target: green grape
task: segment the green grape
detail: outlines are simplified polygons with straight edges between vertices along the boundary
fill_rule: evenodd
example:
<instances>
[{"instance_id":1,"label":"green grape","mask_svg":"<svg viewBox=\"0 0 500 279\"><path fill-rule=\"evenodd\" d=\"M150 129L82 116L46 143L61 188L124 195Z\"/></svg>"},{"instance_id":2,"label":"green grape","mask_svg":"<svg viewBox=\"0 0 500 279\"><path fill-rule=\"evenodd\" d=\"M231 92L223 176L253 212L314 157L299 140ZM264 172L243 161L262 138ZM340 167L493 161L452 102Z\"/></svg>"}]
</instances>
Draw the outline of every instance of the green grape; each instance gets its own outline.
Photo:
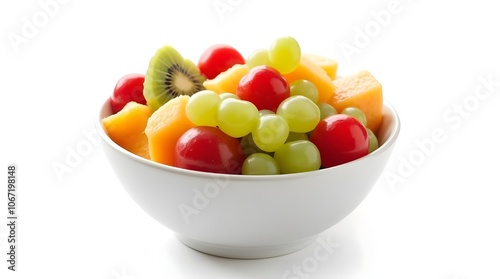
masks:
<instances>
[{"instance_id":1,"label":"green grape","mask_svg":"<svg viewBox=\"0 0 500 279\"><path fill-rule=\"evenodd\" d=\"M290 94L291 96L300 95L307 97L315 103L317 103L319 98L319 94L317 89L315 85L311 82L307 80L296 80L290 84Z\"/></svg>"},{"instance_id":2,"label":"green grape","mask_svg":"<svg viewBox=\"0 0 500 279\"><path fill-rule=\"evenodd\" d=\"M280 115L285 119L289 126L289 130L292 132L305 133L311 131L315 128L318 123L320 119L320 111L317 105L312 101L306 97L299 95L289 97L282 102L278 107L276 114Z\"/></svg>"},{"instance_id":3,"label":"green grape","mask_svg":"<svg viewBox=\"0 0 500 279\"><path fill-rule=\"evenodd\" d=\"M369 140L369 152L367 153L370 153L376 150L379 146L378 140L375 134L368 128L366 128L368 134Z\"/></svg>"},{"instance_id":4,"label":"green grape","mask_svg":"<svg viewBox=\"0 0 500 279\"><path fill-rule=\"evenodd\" d=\"M220 129L226 134L235 138L239 138L248 134L258 126L259 122L259 112L255 105L250 102L233 98L229 98L221 101L217 114L217 123Z\"/></svg>"},{"instance_id":5,"label":"green grape","mask_svg":"<svg viewBox=\"0 0 500 279\"><path fill-rule=\"evenodd\" d=\"M269 60L272 66L282 74L286 74L291 72L297 68L300 63L301 55L301 50L300 46L296 40L289 36L281 37L275 40L270 47L268 52Z\"/></svg>"},{"instance_id":6,"label":"green grape","mask_svg":"<svg viewBox=\"0 0 500 279\"><path fill-rule=\"evenodd\" d=\"M189 120L194 124L198 126L209 126L213 127L217 126L217 113L221 100L220 96L215 92L208 90L204 90L196 93L191 96L188 101L186 105L186 114Z\"/></svg>"},{"instance_id":7,"label":"green grape","mask_svg":"<svg viewBox=\"0 0 500 279\"><path fill-rule=\"evenodd\" d=\"M320 119L323 119L329 116L337 114L337 112L335 108L331 105L327 103L319 103L318 106L320 110Z\"/></svg>"},{"instance_id":8,"label":"green grape","mask_svg":"<svg viewBox=\"0 0 500 279\"><path fill-rule=\"evenodd\" d=\"M257 49L247 58L246 63L247 67L250 69L257 66L264 65L270 66L271 62L269 61L268 50L264 49Z\"/></svg>"},{"instance_id":9,"label":"green grape","mask_svg":"<svg viewBox=\"0 0 500 279\"><path fill-rule=\"evenodd\" d=\"M228 98L239 99L240 99L237 95L232 93L226 92L227 93L222 93L219 95L222 101L223 100Z\"/></svg>"},{"instance_id":10,"label":"green grape","mask_svg":"<svg viewBox=\"0 0 500 279\"><path fill-rule=\"evenodd\" d=\"M367 124L367 120L365 115L362 110L359 109L354 107L347 107L342 110L341 114L344 114L349 115L355 118L359 121L366 127Z\"/></svg>"},{"instance_id":11,"label":"green grape","mask_svg":"<svg viewBox=\"0 0 500 279\"><path fill-rule=\"evenodd\" d=\"M263 153L254 153L247 157L244 162L242 166L242 175L271 175L280 174L279 166L273 157L267 154Z\"/></svg>"},{"instance_id":12,"label":"green grape","mask_svg":"<svg viewBox=\"0 0 500 279\"><path fill-rule=\"evenodd\" d=\"M268 152L273 152L283 145L288 137L289 129L287 122L280 115L274 114L265 114L260 117L259 125L252 133L252 137L255 144L262 150Z\"/></svg>"},{"instance_id":13,"label":"green grape","mask_svg":"<svg viewBox=\"0 0 500 279\"><path fill-rule=\"evenodd\" d=\"M259 111L259 115L261 116L269 114L275 114L272 110L264 109L263 109Z\"/></svg>"},{"instance_id":14,"label":"green grape","mask_svg":"<svg viewBox=\"0 0 500 279\"><path fill-rule=\"evenodd\" d=\"M315 145L311 142L307 140L299 140L295 141L286 143L281 147L274 153L274 158L278 164L280 169L280 172L284 174L287 173L293 173L313 171L319 169L321 165L321 159L319 151Z\"/></svg>"},{"instance_id":15,"label":"green grape","mask_svg":"<svg viewBox=\"0 0 500 279\"><path fill-rule=\"evenodd\" d=\"M288 138L287 138L286 142L290 142L300 140L309 140L309 138L307 134L305 133L303 133L289 132Z\"/></svg>"}]
</instances>

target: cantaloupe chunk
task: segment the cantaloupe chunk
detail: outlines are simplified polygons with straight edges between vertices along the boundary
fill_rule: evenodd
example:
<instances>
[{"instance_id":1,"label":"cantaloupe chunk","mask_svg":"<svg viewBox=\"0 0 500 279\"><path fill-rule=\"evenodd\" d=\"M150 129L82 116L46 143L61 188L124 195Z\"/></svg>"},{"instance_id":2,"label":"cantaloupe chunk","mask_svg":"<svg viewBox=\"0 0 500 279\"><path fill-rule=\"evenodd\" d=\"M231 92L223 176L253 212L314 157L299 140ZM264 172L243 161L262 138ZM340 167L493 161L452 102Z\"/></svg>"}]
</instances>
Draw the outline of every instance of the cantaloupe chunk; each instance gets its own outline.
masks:
<instances>
[{"instance_id":1,"label":"cantaloupe chunk","mask_svg":"<svg viewBox=\"0 0 500 279\"><path fill-rule=\"evenodd\" d=\"M382 86L368 70L362 70L358 72L335 80L334 79L335 91L329 102L339 113L346 107L355 107L363 111L367 119L367 127L375 133L377 133L382 120L383 98Z\"/></svg>"},{"instance_id":2,"label":"cantaloupe chunk","mask_svg":"<svg viewBox=\"0 0 500 279\"><path fill-rule=\"evenodd\" d=\"M120 146L130 152L147 159L150 158L149 153L148 140L144 132L146 126L149 118L152 114L152 110L148 106L134 102L129 102L118 112L103 119L102 123L109 137Z\"/></svg>"},{"instance_id":3,"label":"cantaloupe chunk","mask_svg":"<svg viewBox=\"0 0 500 279\"><path fill-rule=\"evenodd\" d=\"M145 133L148 139L149 147L149 152L151 160L160 163L173 166L174 164L175 145L180 136L195 125L190 122L186 114L186 105L190 97L186 95L182 95L172 99L163 105L150 116L145 129Z\"/></svg>"},{"instance_id":4,"label":"cantaloupe chunk","mask_svg":"<svg viewBox=\"0 0 500 279\"><path fill-rule=\"evenodd\" d=\"M235 64L234 66L225 71L221 73L213 79L204 81L203 85L207 90L211 90L219 94L224 93L231 93L235 94L239 83L242 77L248 73L249 69L246 65L239 64Z\"/></svg>"},{"instance_id":5,"label":"cantaloupe chunk","mask_svg":"<svg viewBox=\"0 0 500 279\"><path fill-rule=\"evenodd\" d=\"M334 90L334 85L331 79L325 71L318 65L313 62L305 56L301 56L301 60L299 65L296 69L289 73L283 75L289 84L296 80L303 79L308 80L313 83L316 87L318 91L319 95L319 102L326 102L330 99L333 94Z\"/></svg>"},{"instance_id":6,"label":"cantaloupe chunk","mask_svg":"<svg viewBox=\"0 0 500 279\"><path fill-rule=\"evenodd\" d=\"M336 60L323 56L315 54L307 53L303 54L301 54L310 60L314 63L320 66L327 74L330 78L333 81L336 77L338 67L338 63Z\"/></svg>"}]
</instances>

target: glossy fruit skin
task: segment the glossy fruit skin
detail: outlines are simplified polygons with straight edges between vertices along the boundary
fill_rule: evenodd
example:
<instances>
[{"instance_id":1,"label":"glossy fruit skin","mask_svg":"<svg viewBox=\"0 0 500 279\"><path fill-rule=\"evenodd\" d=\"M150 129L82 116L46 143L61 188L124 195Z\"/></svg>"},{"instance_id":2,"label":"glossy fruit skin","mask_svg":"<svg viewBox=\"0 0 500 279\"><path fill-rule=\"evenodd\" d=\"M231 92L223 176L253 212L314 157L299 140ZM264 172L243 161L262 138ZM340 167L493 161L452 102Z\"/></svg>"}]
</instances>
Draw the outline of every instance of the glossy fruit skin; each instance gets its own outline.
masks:
<instances>
[{"instance_id":1,"label":"glossy fruit skin","mask_svg":"<svg viewBox=\"0 0 500 279\"><path fill-rule=\"evenodd\" d=\"M268 54L271 65L281 73L283 74L287 74L291 72L297 68L300 63L301 57L301 50L300 46L296 40L293 37L287 36L278 38L271 44Z\"/></svg>"},{"instance_id":2,"label":"glossy fruit skin","mask_svg":"<svg viewBox=\"0 0 500 279\"><path fill-rule=\"evenodd\" d=\"M273 113L274 114L265 114L261 116L257 128L252 131L252 135L253 141L259 149L263 150L266 152L273 152L283 145L287 139L289 134L289 127L285 119L278 115Z\"/></svg>"},{"instance_id":3,"label":"glossy fruit skin","mask_svg":"<svg viewBox=\"0 0 500 279\"><path fill-rule=\"evenodd\" d=\"M145 75L137 73L132 73L124 76L120 78L116 84L112 95L110 101L112 112L114 114L120 111L125 105L131 101L146 105L146 101L143 94L144 83Z\"/></svg>"},{"instance_id":4,"label":"glossy fruit skin","mask_svg":"<svg viewBox=\"0 0 500 279\"><path fill-rule=\"evenodd\" d=\"M307 140L297 140L295 141L288 142L281 146L274 154L274 158L277 163L282 174L292 173L307 172L317 170L321 167L321 155L318 149L311 141Z\"/></svg>"},{"instance_id":5,"label":"glossy fruit skin","mask_svg":"<svg viewBox=\"0 0 500 279\"><path fill-rule=\"evenodd\" d=\"M198 67L200 71L207 79L211 79L215 78L218 74L225 71L230 68L236 64L245 64L245 59L238 50L231 46L223 44L216 44L206 49L201 55L198 62Z\"/></svg>"},{"instance_id":6,"label":"glossy fruit skin","mask_svg":"<svg viewBox=\"0 0 500 279\"><path fill-rule=\"evenodd\" d=\"M320 119L320 111L317 105L307 97L300 95L294 95L296 96L291 96L283 101L278 107L276 114L279 115L285 119L289 126L289 130L292 132L304 133L312 131L316 126Z\"/></svg>"},{"instance_id":7,"label":"glossy fruit skin","mask_svg":"<svg viewBox=\"0 0 500 279\"><path fill-rule=\"evenodd\" d=\"M234 138L240 138L252 132L253 129L259 125L259 112L255 106L255 105L250 102L233 98L229 98L222 101L219 105L216 115L217 126L226 134Z\"/></svg>"},{"instance_id":8,"label":"glossy fruit skin","mask_svg":"<svg viewBox=\"0 0 500 279\"><path fill-rule=\"evenodd\" d=\"M365 127L358 120L351 116L342 114L336 114L327 117L319 122L315 129L311 132L310 141L314 143L320 152L321 158L321 164L323 168L331 167L346 163L362 157L368 154L369 144L369 138Z\"/></svg>"},{"instance_id":9,"label":"glossy fruit skin","mask_svg":"<svg viewBox=\"0 0 500 279\"><path fill-rule=\"evenodd\" d=\"M206 172L232 174L240 174L245 157L238 139L229 136L216 127L200 126L189 129L178 140L175 149L175 161L174 166L186 169Z\"/></svg>"},{"instance_id":10,"label":"glossy fruit skin","mask_svg":"<svg viewBox=\"0 0 500 279\"><path fill-rule=\"evenodd\" d=\"M279 166L272 156L268 154L264 153L254 153L247 157L243 164L242 171L242 175L275 175L280 174Z\"/></svg>"},{"instance_id":11,"label":"glossy fruit skin","mask_svg":"<svg viewBox=\"0 0 500 279\"><path fill-rule=\"evenodd\" d=\"M290 97L290 88L286 80L278 71L271 67L264 65L253 67L240 81L236 93L242 100L246 100L252 102L257 107L259 111L266 109L275 112L282 101L289 97Z\"/></svg>"},{"instance_id":12,"label":"glossy fruit skin","mask_svg":"<svg viewBox=\"0 0 500 279\"><path fill-rule=\"evenodd\" d=\"M254 67L262 65L266 65L270 66L271 64L269 60L268 51L267 49L256 49L248 58L247 57L246 64L250 69Z\"/></svg>"},{"instance_id":13,"label":"glossy fruit skin","mask_svg":"<svg viewBox=\"0 0 500 279\"><path fill-rule=\"evenodd\" d=\"M217 127L217 114L218 108L222 100L218 94L210 90L202 90L192 95L189 99L186 105L186 114L188 118L191 122L197 126L206 126Z\"/></svg>"},{"instance_id":14,"label":"glossy fruit skin","mask_svg":"<svg viewBox=\"0 0 500 279\"><path fill-rule=\"evenodd\" d=\"M319 95L317 89L313 83L307 80L297 80L291 83L290 84L290 90L291 96L297 95L301 95L306 97L310 99L312 101L317 104L318 103Z\"/></svg>"}]
</instances>

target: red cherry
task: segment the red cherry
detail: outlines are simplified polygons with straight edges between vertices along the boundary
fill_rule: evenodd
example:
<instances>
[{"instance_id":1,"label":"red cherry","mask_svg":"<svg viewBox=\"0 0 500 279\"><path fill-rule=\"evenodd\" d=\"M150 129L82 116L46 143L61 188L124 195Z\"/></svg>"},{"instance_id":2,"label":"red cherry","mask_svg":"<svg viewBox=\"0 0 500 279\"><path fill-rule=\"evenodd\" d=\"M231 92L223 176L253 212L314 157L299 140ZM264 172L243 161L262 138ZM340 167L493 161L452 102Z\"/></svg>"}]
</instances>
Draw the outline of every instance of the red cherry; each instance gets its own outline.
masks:
<instances>
[{"instance_id":1,"label":"red cherry","mask_svg":"<svg viewBox=\"0 0 500 279\"><path fill-rule=\"evenodd\" d=\"M238 139L232 137L226 134L216 127L200 126L189 129L178 140L175 149L175 161L174 166L192 170L217 173L241 174L241 170L245 157L243 150Z\"/></svg>"},{"instance_id":2,"label":"red cherry","mask_svg":"<svg viewBox=\"0 0 500 279\"><path fill-rule=\"evenodd\" d=\"M335 114L321 120L313 131L310 137L310 141L314 143L320 152L322 167L330 167L346 163L362 157L368 154L369 144L369 138L365 127L358 120L351 116L343 114Z\"/></svg>"},{"instance_id":3,"label":"red cherry","mask_svg":"<svg viewBox=\"0 0 500 279\"><path fill-rule=\"evenodd\" d=\"M131 73L133 74L128 74L119 79L115 86L113 93L111 97L110 102L112 110L112 113L116 113L120 111L128 102L133 101L142 104L146 105L146 101L143 94L143 86L145 75L141 74Z\"/></svg>"},{"instance_id":4,"label":"red cherry","mask_svg":"<svg viewBox=\"0 0 500 279\"><path fill-rule=\"evenodd\" d=\"M251 69L246 75L242 77L238 85L236 92L240 99L250 101L260 110L267 109L275 112L281 102L290 96L290 89L286 80L278 71L271 67L264 65L260 66L257 66Z\"/></svg>"},{"instance_id":5,"label":"red cherry","mask_svg":"<svg viewBox=\"0 0 500 279\"><path fill-rule=\"evenodd\" d=\"M208 79L213 79L222 72L223 72L230 68L236 64L245 64L245 60L243 56L234 48L228 45L221 44L217 44L210 47L205 50L200 57L198 63L198 67L201 73Z\"/></svg>"}]
</instances>

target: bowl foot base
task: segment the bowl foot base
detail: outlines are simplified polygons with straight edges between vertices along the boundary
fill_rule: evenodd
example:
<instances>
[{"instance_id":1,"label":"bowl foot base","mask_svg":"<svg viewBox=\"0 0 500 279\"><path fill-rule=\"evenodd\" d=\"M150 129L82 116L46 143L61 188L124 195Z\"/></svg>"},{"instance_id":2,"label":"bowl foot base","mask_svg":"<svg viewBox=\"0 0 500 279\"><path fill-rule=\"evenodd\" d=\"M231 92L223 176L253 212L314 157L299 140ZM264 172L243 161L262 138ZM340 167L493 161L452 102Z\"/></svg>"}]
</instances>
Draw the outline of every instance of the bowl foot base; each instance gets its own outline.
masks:
<instances>
[{"instance_id":1,"label":"bowl foot base","mask_svg":"<svg viewBox=\"0 0 500 279\"><path fill-rule=\"evenodd\" d=\"M243 246L232 246L209 243L193 239L177 234L177 239L187 246L193 249L203 253L215 256L238 259L260 259L280 256L292 253L300 250L308 246L315 240L315 236L302 240L286 244L266 246L257 247Z\"/></svg>"}]
</instances>

